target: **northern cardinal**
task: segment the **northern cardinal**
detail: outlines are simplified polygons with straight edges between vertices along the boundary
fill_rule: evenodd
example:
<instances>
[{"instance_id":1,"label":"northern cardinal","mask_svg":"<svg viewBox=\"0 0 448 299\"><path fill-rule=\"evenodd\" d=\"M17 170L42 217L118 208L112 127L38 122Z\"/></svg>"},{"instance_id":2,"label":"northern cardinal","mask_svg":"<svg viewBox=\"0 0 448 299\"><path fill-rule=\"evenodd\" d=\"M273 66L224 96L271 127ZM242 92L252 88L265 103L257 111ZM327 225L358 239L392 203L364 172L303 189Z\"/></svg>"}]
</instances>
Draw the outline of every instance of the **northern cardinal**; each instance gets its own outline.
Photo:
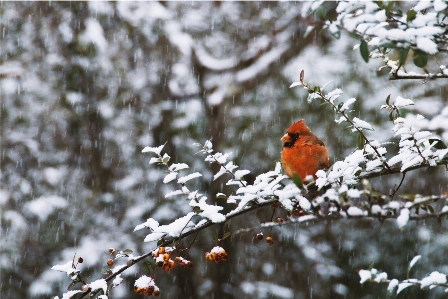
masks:
<instances>
[{"instance_id":1,"label":"northern cardinal","mask_svg":"<svg viewBox=\"0 0 448 299\"><path fill-rule=\"evenodd\" d=\"M291 125L287 130L285 135L280 139L283 143L283 147L281 155L281 160L284 171L289 177L293 178L295 173L303 183L307 175L312 175L316 179L315 173L319 170L325 170L329 168L329 163L328 152L323 142L319 138L315 136L305 124L303 120L299 120Z\"/></svg>"}]
</instances>

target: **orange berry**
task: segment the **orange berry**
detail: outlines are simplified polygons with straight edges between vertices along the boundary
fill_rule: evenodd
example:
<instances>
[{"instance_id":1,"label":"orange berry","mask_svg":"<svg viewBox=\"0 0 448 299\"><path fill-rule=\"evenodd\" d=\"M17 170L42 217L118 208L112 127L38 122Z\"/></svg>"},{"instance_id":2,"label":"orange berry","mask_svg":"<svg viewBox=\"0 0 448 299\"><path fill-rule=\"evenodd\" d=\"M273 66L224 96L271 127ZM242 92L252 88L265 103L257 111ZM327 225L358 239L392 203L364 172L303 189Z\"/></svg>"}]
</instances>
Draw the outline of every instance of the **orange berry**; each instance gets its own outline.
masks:
<instances>
[{"instance_id":1,"label":"orange berry","mask_svg":"<svg viewBox=\"0 0 448 299\"><path fill-rule=\"evenodd\" d=\"M160 291L157 289L158 290L154 290L152 293L152 296L157 297L160 295Z\"/></svg>"},{"instance_id":2,"label":"orange berry","mask_svg":"<svg viewBox=\"0 0 448 299\"><path fill-rule=\"evenodd\" d=\"M106 263L107 263L108 266L112 266L114 264L113 260L109 259L108 259Z\"/></svg>"},{"instance_id":3,"label":"orange berry","mask_svg":"<svg viewBox=\"0 0 448 299\"><path fill-rule=\"evenodd\" d=\"M274 243L273 238L269 236L269 237L266 238L266 243L269 243L267 244L272 245Z\"/></svg>"}]
</instances>

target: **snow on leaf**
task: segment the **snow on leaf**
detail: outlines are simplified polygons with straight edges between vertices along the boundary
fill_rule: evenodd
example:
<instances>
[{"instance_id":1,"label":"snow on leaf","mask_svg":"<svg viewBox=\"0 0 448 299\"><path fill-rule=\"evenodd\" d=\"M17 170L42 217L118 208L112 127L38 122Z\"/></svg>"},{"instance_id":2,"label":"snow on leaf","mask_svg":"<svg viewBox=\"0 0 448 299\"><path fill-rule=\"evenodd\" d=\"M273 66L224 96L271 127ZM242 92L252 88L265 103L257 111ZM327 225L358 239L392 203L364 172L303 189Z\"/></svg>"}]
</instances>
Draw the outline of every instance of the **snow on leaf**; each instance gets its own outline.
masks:
<instances>
[{"instance_id":1,"label":"snow on leaf","mask_svg":"<svg viewBox=\"0 0 448 299\"><path fill-rule=\"evenodd\" d=\"M367 215L367 211L363 211L363 210L357 207L356 207L353 206L348 208L347 213L350 216L362 216Z\"/></svg>"},{"instance_id":2,"label":"snow on leaf","mask_svg":"<svg viewBox=\"0 0 448 299\"><path fill-rule=\"evenodd\" d=\"M165 195L165 199L166 198L176 195L184 194L185 193L181 190L176 190L171 192L170 192Z\"/></svg>"},{"instance_id":3,"label":"snow on leaf","mask_svg":"<svg viewBox=\"0 0 448 299\"><path fill-rule=\"evenodd\" d=\"M108 286L106 280L104 279L99 279L87 285L94 291L100 289L102 289L106 294Z\"/></svg>"},{"instance_id":4,"label":"snow on leaf","mask_svg":"<svg viewBox=\"0 0 448 299\"><path fill-rule=\"evenodd\" d=\"M134 230L135 231L139 230L143 228L149 228L153 230L159 226L159 223L155 220L152 218L148 218L147 221L141 224L136 226Z\"/></svg>"},{"instance_id":5,"label":"snow on leaf","mask_svg":"<svg viewBox=\"0 0 448 299\"><path fill-rule=\"evenodd\" d=\"M409 268L410 270L421 257L421 255L418 255L414 257L411 261L409 265Z\"/></svg>"},{"instance_id":6,"label":"snow on leaf","mask_svg":"<svg viewBox=\"0 0 448 299\"><path fill-rule=\"evenodd\" d=\"M343 95L343 91L340 89L338 88L330 92L326 95L326 99L327 98L333 103L335 99L339 98L342 93Z\"/></svg>"},{"instance_id":7,"label":"snow on leaf","mask_svg":"<svg viewBox=\"0 0 448 299\"><path fill-rule=\"evenodd\" d=\"M347 100L342 106L339 110L340 111L344 111L348 109L349 109L350 105L354 103L356 100L355 98L351 98Z\"/></svg>"},{"instance_id":8,"label":"snow on leaf","mask_svg":"<svg viewBox=\"0 0 448 299\"><path fill-rule=\"evenodd\" d=\"M162 163L162 159L159 157L152 157L149 162L149 164L160 163Z\"/></svg>"},{"instance_id":9,"label":"snow on leaf","mask_svg":"<svg viewBox=\"0 0 448 299\"><path fill-rule=\"evenodd\" d=\"M421 282L421 288L436 284L443 284L447 283L447 277L445 274L434 271L429 276L422 279Z\"/></svg>"},{"instance_id":10,"label":"snow on leaf","mask_svg":"<svg viewBox=\"0 0 448 299\"><path fill-rule=\"evenodd\" d=\"M298 82L293 82L290 86L289 88L292 88L296 86L302 85L302 83L297 81Z\"/></svg>"},{"instance_id":11,"label":"snow on leaf","mask_svg":"<svg viewBox=\"0 0 448 299\"><path fill-rule=\"evenodd\" d=\"M189 166L187 164L183 163L175 163L173 164L169 167L170 172L171 171L177 171L189 168Z\"/></svg>"},{"instance_id":12,"label":"snow on leaf","mask_svg":"<svg viewBox=\"0 0 448 299\"><path fill-rule=\"evenodd\" d=\"M386 272L382 272L382 273L376 275L375 279L374 280L374 281L380 283L378 282L386 281L388 277L387 273Z\"/></svg>"},{"instance_id":13,"label":"snow on leaf","mask_svg":"<svg viewBox=\"0 0 448 299\"><path fill-rule=\"evenodd\" d=\"M173 181L175 179L176 179L178 173L176 172L169 172L171 173L167 174L163 180L163 183L167 183Z\"/></svg>"},{"instance_id":14,"label":"snow on leaf","mask_svg":"<svg viewBox=\"0 0 448 299\"><path fill-rule=\"evenodd\" d=\"M392 279L389 283L387 290L390 292L394 292L392 291L398 286L399 282L397 279Z\"/></svg>"},{"instance_id":15,"label":"snow on leaf","mask_svg":"<svg viewBox=\"0 0 448 299\"><path fill-rule=\"evenodd\" d=\"M69 276L71 276L80 272L81 271L76 269L73 267L73 263L74 262L70 261L65 264L59 265L55 265L50 269L59 271L64 272Z\"/></svg>"},{"instance_id":16,"label":"snow on leaf","mask_svg":"<svg viewBox=\"0 0 448 299\"><path fill-rule=\"evenodd\" d=\"M147 235L144 240L144 242L151 242L160 240L160 239L166 235L166 233L153 233L148 235Z\"/></svg>"},{"instance_id":17,"label":"snow on leaf","mask_svg":"<svg viewBox=\"0 0 448 299\"><path fill-rule=\"evenodd\" d=\"M360 269L362 270L359 270L358 274L360 277L360 283L362 284L368 280L370 280L372 277L371 271Z\"/></svg>"},{"instance_id":18,"label":"snow on leaf","mask_svg":"<svg viewBox=\"0 0 448 299\"><path fill-rule=\"evenodd\" d=\"M235 180L241 180L243 176L251 172L248 170L239 170L237 171L236 171L234 175L235 175Z\"/></svg>"},{"instance_id":19,"label":"snow on leaf","mask_svg":"<svg viewBox=\"0 0 448 299\"><path fill-rule=\"evenodd\" d=\"M400 96L397 96L397 98L395 100L394 106L398 108L399 108L410 105L414 105L414 103L413 101L409 99L405 99Z\"/></svg>"},{"instance_id":20,"label":"snow on leaf","mask_svg":"<svg viewBox=\"0 0 448 299\"><path fill-rule=\"evenodd\" d=\"M417 37L416 40L417 48L431 55L438 53L438 47L436 43L430 38L426 37Z\"/></svg>"},{"instance_id":21,"label":"snow on leaf","mask_svg":"<svg viewBox=\"0 0 448 299\"><path fill-rule=\"evenodd\" d=\"M412 284L414 283L402 282L404 283L400 283L398 286L397 293L397 295L402 291L410 286L414 285Z\"/></svg>"},{"instance_id":22,"label":"snow on leaf","mask_svg":"<svg viewBox=\"0 0 448 299\"><path fill-rule=\"evenodd\" d=\"M202 176L203 175L198 172L197 172L190 174L186 176L179 178L178 181L179 184L183 184L188 181L195 178Z\"/></svg>"},{"instance_id":23,"label":"snow on leaf","mask_svg":"<svg viewBox=\"0 0 448 299\"><path fill-rule=\"evenodd\" d=\"M158 147L148 147L148 146L143 149L142 152L142 153L147 152L152 152L158 155L160 155L161 150L163 149L164 145L162 145Z\"/></svg>"},{"instance_id":24,"label":"snow on leaf","mask_svg":"<svg viewBox=\"0 0 448 299\"><path fill-rule=\"evenodd\" d=\"M410 214L410 213L409 209L405 208L403 209L401 209L400 214L397 218L397 223L400 229L404 227L408 222Z\"/></svg>"},{"instance_id":25,"label":"snow on leaf","mask_svg":"<svg viewBox=\"0 0 448 299\"><path fill-rule=\"evenodd\" d=\"M166 233L173 237L177 237L183 232L187 232L194 224L190 222L191 218L197 214L193 212L189 212L188 214L184 216L177 219L171 223L167 225L161 225L158 227L154 229L154 233Z\"/></svg>"},{"instance_id":26,"label":"snow on leaf","mask_svg":"<svg viewBox=\"0 0 448 299\"><path fill-rule=\"evenodd\" d=\"M74 295L83 292L80 290L71 290L73 291L69 291L65 293L63 293L63 297L60 299L71 299Z\"/></svg>"},{"instance_id":27,"label":"snow on leaf","mask_svg":"<svg viewBox=\"0 0 448 299\"><path fill-rule=\"evenodd\" d=\"M356 117L353 119L353 123L356 125L354 126L360 129L373 130L372 126L367 122L360 119Z\"/></svg>"},{"instance_id":28,"label":"snow on leaf","mask_svg":"<svg viewBox=\"0 0 448 299\"><path fill-rule=\"evenodd\" d=\"M202 211L198 214L208 219L214 223L218 223L226 221L226 217L222 214L217 211L222 211L223 207L214 205L210 205L206 203L206 197L202 197L198 202L195 200L191 200L190 202L190 206L197 207Z\"/></svg>"}]
</instances>

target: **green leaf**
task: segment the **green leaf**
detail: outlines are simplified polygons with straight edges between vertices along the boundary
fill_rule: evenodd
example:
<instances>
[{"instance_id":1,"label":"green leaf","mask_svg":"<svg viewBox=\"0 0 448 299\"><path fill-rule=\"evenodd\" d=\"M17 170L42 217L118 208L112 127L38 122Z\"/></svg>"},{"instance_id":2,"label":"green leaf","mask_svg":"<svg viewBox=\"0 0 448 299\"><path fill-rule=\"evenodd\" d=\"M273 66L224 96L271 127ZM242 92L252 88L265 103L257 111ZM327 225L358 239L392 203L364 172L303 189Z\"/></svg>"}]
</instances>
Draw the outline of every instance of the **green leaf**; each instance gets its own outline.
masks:
<instances>
[{"instance_id":1,"label":"green leaf","mask_svg":"<svg viewBox=\"0 0 448 299\"><path fill-rule=\"evenodd\" d=\"M369 61L369 52L367 42L364 40L362 40L360 46L360 52L362 57L367 64Z\"/></svg>"},{"instance_id":2,"label":"green leaf","mask_svg":"<svg viewBox=\"0 0 448 299\"><path fill-rule=\"evenodd\" d=\"M302 189L303 187L303 183L297 174L298 173L294 173L293 177L292 178L293 183L299 188Z\"/></svg>"},{"instance_id":3,"label":"green leaf","mask_svg":"<svg viewBox=\"0 0 448 299\"><path fill-rule=\"evenodd\" d=\"M340 110L344 104L345 103L340 102L342 103L339 103L337 107L337 111L341 111Z\"/></svg>"},{"instance_id":4,"label":"green leaf","mask_svg":"<svg viewBox=\"0 0 448 299\"><path fill-rule=\"evenodd\" d=\"M163 244L163 240L162 239L157 241L157 246L161 246Z\"/></svg>"},{"instance_id":5,"label":"green leaf","mask_svg":"<svg viewBox=\"0 0 448 299\"><path fill-rule=\"evenodd\" d=\"M315 11L316 18L322 21L325 21L326 17L326 12L325 8L324 8L321 6L319 6Z\"/></svg>"},{"instance_id":6,"label":"green leaf","mask_svg":"<svg viewBox=\"0 0 448 299\"><path fill-rule=\"evenodd\" d=\"M389 115L389 121L392 121L392 123L395 119L393 115L393 111L391 111Z\"/></svg>"},{"instance_id":7,"label":"green leaf","mask_svg":"<svg viewBox=\"0 0 448 299\"><path fill-rule=\"evenodd\" d=\"M374 262L371 262L369 265L368 270L372 270L374 266Z\"/></svg>"},{"instance_id":8,"label":"green leaf","mask_svg":"<svg viewBox=\"0 0 448 299\"><path fill-rule=\"evenodd\" d=\"M123 249L123 254L128 255L133 253L134 252L130 249L125 249L124 251Z\"/></svg>"},{"instance_id":9,"label":"green leaf","mask_svg":"<svg viewBox=\"0 0 448 299\"><path fill-rule=\"evenodd\" d=\"M379 8L383 8L383 4L382 1L375 1L373 2L377 4Z\"/></svg>"},{"instance_id":10,"label":"green leaf","mask_svg":"<svg viewBox=\"0 0 448 299\"><path fill-rule=\"evenodd\" d=\"M199 213L202 212L201 208L199 206L195 206L194 208L193 206L193 212Z\"/></svg>"},{"instance_id":11,"label":"green leaf","mask_svg":"<svg viewBox=\"0 0 448 299\"><path fill-rule=\"evenodd\" d=\"M215 235L212 236L212 237L214 241L218 241L218 237Z\"/></svg>"},{"instance_id":12,"label":"green leaf","mask_svg":"<svg viewBox=\"0 0 448 299\"><path fill-rule=\"evenodd\" d=\"M134 260L130 259L132 260L128 260L126 264L127 264L128 267L132 266L134 264Z\"/></svg>"},{"instance_id":13,"label":"green leaf","mask_svg":"<svg viewBox=\"0 0 448 299\"><path fill-rule=\"evenodd\" d=\"M225 199L228 197L224 194L220 194L215 197L218 199Z\"/></svg>"},{"instance_id":14,"label":"green leaf","mask_svg":"<svg viewBox=\"0 0 448 299\"><path fill-rule=\"evenodd\" d=\"M399 61L400 65L404 65L406 61L407 56L409 51L409 48L404 48L406 49L401 49L399 55Z\"/></svg>"},{"instance_id":15,"label":"green leaf","mask_svg":"<svg viewBox=\"0 0 448 299\"><path fill-rule=\"evenodd\" d=\"M222 240L223 240L230 236L231 234L231 232L228 232L224 233L224 234L222 238Z\"/></svg>"},{"instance_id":16,"label":"green leaf","mask_svg":"<svg viewBox=\"0 0 448 299\"><path fill-rule=\"evenodd\" d=\"M389 104L390 100L391 94L389 94L386 99L386 104L389 105L391 104Z\"/></svg>"},{"instance_id":17,"label":"green leaf","mask_svg":"<svg viewBox=\"0 0 448 299\"><path fill-rule=\"evenodd\" d=\"M390 17L390 13L394 4L394 1L389 1L385 9L385 13L387 17Z\"/></svg>"},{"instance_id":18,"label":"green leaf","mask_svg":"<svg viewBox=\"0 0 448 299\"><path fill-rule=\"evenodd\" d=\"M429 212L429 213L434 214L434 208L430 205L428 205L426 206Z\"/></svg>"},{"instance_id":19,"label":"green leaf","mask_svg":"<svg viewBox=\"0 0 448 299\"><path fill-rule=\"evenodd\" d=\"M428 55L422 51L416 50L414 53L413 60L414 64L418 67L422 68L426 66L428 61Z\"/></svg>"},{"instance_id":20,"label":"green leaf","mask_svg":"<svg viewBox=\"0 0 448 299\"><path fill-rule=\"evenodd\" d=\"M358 135L357 141L358 149L362 150L363 149L365 144L365 140L362 134L360 132Z\"/></svg>"},{"instance_id":21,"label":"green leaf","mask_svg":"<svg viewBox=\"0 0 448 299\"><path fill-rule=\"evenodd\" d=\"M314 88L314 92L321 92L320 86L315 86Z\"/></svg>"},{"instance_id":22,"label":"green leaf","mask_svg":"<svg viewBox=\"0 0 448 299\"><path fill-rule=\"evenodd\" d=\"M149 274L151 274L151 269L154 270L155 268L155 263L151 263L150 261L146 260L145 262L144 260L143 266L144 270Z\"/></svg>"},{"instance_id":23,"label":"green leaf","mask_svg":"<svg viewBox=\"0 0 448 299\"><path fill-rule=\"evenodd\" d=\"M429 139L429 141L430 143L437 142L434 146L435 149L446 149L447 147L447 145L445 143L438 139Z\"/></svg>"},{"instance_id":24,"label":"green leaf","mask_svg":"<svg viewBox=\"0 0 448 299\"><path fill-rule=\"evenodd\" d=\"M411 22L412 21L416 18L417 12L415 10L411 9L408 11L407 12L407 22Z\"/></svg>"},{"instance_id":25,"label":"green leaf","mask_svg":"<svg viewBox=\"0 0 448 299\"><path fill-rule=\"evenodd\" d=\"M339 39L341 35L339 28L337 28L337 31L330 31L330 33L335 39Z\"/></svg>"}]
</instances>

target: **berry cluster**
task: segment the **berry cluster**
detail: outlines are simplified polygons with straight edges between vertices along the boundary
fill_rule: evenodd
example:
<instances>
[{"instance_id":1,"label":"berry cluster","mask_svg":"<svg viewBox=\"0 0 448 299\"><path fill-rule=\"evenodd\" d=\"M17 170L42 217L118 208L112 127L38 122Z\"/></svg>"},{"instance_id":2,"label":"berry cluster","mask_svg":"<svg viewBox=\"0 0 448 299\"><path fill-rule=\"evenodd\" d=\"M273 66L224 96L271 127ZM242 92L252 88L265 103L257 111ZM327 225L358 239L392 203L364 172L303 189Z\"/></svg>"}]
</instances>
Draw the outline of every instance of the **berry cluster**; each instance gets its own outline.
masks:
<instances>
[{"instance_id":1,"label":"berry cluster","mask_svg":"<svg viewBox=\"0 0 448 299\"><path fill-rule=\"evenodd\" d=\"M176 248L174 247L160 247L158 248L152 252L152 255L155 259L155 265L158 267L162 267L165 272L167 272L172 268L174 267L174 262L170 257L170 253Z\"/></svg>"},{"instance_id":2,"label":"berry cluster","mask_svg":"<svg viewBox=\"0 0 448 299\"><path fill-rule=\"evenodd\" d=\"M214 263L219 263L225 261L226 261L228 256L226 252L223 248L219 246L215 246L210 252L206 252L205 257L208 260L216 262Z\"/></svg>"},{"instance_id":3,"label":"berry cluster","mask_svg":"<svg viewBox=\"0 0 448 299\"><path fill-rule=\"evenodd\" d=\"M144 275L135 282L134 289L135 292L141 295L151 295L155 297L157 297L160 295L160 291L158 287L155 284L154 279L145 275Z\"/></svg>"},{"instance_id":4,"label":"berry cluster","mask_svg":"<svg viewBox=\"0 0 448 299\"><path fill-rule=\"evenodd\" d=\"M176 257L176 261L181 267L190 268L194 265L193 264L192 262L181 257Z\"/></svg>"}]
</instances>

